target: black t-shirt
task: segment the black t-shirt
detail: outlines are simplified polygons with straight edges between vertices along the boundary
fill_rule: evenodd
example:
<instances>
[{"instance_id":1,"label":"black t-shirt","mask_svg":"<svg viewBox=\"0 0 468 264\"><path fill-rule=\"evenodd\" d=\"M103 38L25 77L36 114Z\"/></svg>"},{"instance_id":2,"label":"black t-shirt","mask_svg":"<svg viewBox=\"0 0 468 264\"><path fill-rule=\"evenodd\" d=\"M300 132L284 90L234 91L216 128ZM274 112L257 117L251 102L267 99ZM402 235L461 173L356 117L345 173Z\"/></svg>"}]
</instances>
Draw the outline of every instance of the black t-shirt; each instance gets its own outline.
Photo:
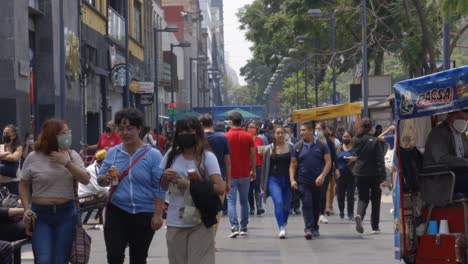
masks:
<instances>
[{"instance_id":1,"label":"black t-shirt","mask_svg":"<svg viewBox=\"0 0 468 264\"><path fill-rule=\"evenodd\" d=\"M289 153L277 154L271 156L270 165L270 175L273 176L284 176L289 177L289 167L291 158L291 154L288 152Z\"/></svg>"}]
</instances>

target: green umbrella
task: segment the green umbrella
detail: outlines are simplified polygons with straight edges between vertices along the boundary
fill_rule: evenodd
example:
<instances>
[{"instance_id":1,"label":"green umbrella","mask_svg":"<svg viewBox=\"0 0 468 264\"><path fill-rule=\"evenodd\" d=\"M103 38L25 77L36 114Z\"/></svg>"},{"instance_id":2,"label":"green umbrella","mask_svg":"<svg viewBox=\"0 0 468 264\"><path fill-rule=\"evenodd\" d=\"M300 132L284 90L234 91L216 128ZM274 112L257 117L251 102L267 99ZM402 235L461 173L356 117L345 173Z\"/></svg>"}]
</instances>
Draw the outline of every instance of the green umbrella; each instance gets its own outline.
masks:
<instances>
[{"instance_id":1,"label":"green umbrella","mask_svg":"<svg viewBox=\"0 0 468 264\"><path fill-rule=\"evenodd\" d=\"M174 115L174 121L177 121L182 119L186 117L198 117L200 114L194 111L186 110L184 111L178 112L178 113Z\"/></svg>"},{"instance_id":2,"label":"green umbrella","mask_svg":"<svg viewBox=\"0 0 468 264\"><path fill-rule=\"evenodd\" d=\"M229 115L233 112L239 112L242 116L244 118L259 118L261 117L257 115L248 111L239 108L235 108L235 109L230 110L222 113L217 116L220 117L229 117Z\"/></svg>"}]
</instances>

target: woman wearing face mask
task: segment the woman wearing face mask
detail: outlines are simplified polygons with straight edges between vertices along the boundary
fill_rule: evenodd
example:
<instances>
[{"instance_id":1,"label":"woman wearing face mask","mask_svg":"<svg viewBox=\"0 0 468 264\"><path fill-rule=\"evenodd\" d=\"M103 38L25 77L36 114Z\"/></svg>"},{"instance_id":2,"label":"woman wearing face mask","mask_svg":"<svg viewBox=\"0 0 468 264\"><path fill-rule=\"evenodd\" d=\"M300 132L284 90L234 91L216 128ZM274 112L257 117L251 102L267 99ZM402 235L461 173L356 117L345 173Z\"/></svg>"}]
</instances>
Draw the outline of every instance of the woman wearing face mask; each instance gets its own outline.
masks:
<instances>
[{"instance_id":1,"label":"woman wearing face mask","mask_svg":"<svg viewBox=\"0 0 468 264\"><path fill-rule=\"evenodd\" d=\"M3 135L2 140L4 144L0 144L0 158L1 162L0 173L0 185L7 187L12 194L18 194L18 181L17 174L22 153L23 149L20 143L20 140L18 136L18 132L17 128L13 125L7 125L3 131Z\"/></svg>"},{"instance_id":2,"label":"woman wearing face mask","mask_svg":"<svg viewBox=\"0 0 468 264\"><path fill-rule=\"evenodd\" d=\"M30 132L26 132L23 143L23 151L20 165L22 169L22 167L27 156L28 155L33 151L34 141L34 135Z\"/></svg>"},{"instance_id":3,"label":"woman wearing face mask","mask_svg":"<svg viewBox=\"0 0 468 264\"><path fill-rule=\"evenodd\" d=\"M206 183L210 183L211 197L215 196L218 197L225 193L225 184L222 179L220 169L215 155L209 151L209 146L204 134L200 121L194 117L187 117L187 118L177 121L175 134L172 148L166 154L160 166L164 171L161 183L163 188L169 191L169 205L167 213L167 229L166 238L169 262L171 264L201 263L208 264L215 264L214 232L213 226L207 227L206 222L201 223L192 217L185 218L186 210L184 199L184 195L188 190L193 196L188 177L188 170L197 169L202 180ZM219 210L222 209L221 203Z\"/></svg>"},{"instance_id":4,"label":"woman wearing face mask","mask_svg":"<svg viewBox=\"0 0 468 264\"><path fill-rule=\"evenodd\" d=\"M261 215L265 212L262 207L262 203L260 195L261 191L260 185L261 181L260 177L256 177L256 179L250 182L250 187L248 197L250 209L250 215L255 215L255 205L257 209L256 212L257 215ZM253 137L255 147L256 159L256 175L261 175L262 166L263 160L263 153L259 153L259 146L263 146L264 144L263 140L257 136L257 129L255 124L256 123L252 122L248 124L248 131Z\"/></svg>"},{"instance_id":5,"label":"woman wearing face mask","mask_svg":"<svg viewBox=\"0 0 468 264\"><path fill-rule=\"evenodd\" d=\"M286 239L286 230L291 202L291 195L289 173L289 168L291 159L291 155L293 152L293 145L288 143L285 139L286 132L284 128L279 127L274 130L273 143L268 146L265 151L263 162L261 178L262 182L262 188L265 192L266 197L271 196L275 207L275 215L280 232L277 236L281 239Z\"/></svg>"},{"instance_id":6,"label":"woman wearing face mask","mask_svg":"<svg viewBox=\"0 0 468 264\"><path fill-rule=\"evenodd\" d=\"M78 153L69 149L73 138L66 122L61 120L52 119L45 122L42 126L41 131L33 151L27 157L23 166L20 184L20 195L25 211L23 219L27 234L32 237L32 244L35 261L39 263L68 263L77 218L76 214L74 180L87 185L90 178ZM31 199L29 190L31 183L33 191Z\"/></svg>"},{"instance_id":7,"label":"woman wearing face mask","mask_svg":"<svg viewBox=\"0 0 468 264\"><path fill-rule=\"evenodd\" d=\"M324 133L327 129L325 123L321 122L316 124L315 131L315 135L322 143L326 143L330 150L332 165L335 164L336 156L335 147L334 142ZM325 216L326 211L326 207L327 193L332 171L333 171L333 167L327 176L324 181L323 185L321 186L320 207L320 212L319 223L328 224L328 220Z\"/></svg>"},{"instance_id":8,"label":"woman wearing face mask","mask_svg":"<svg viewBox=\"0 0 468 264\"><path fill-rule=\"evenodd\" d=\"M160 184L162 171L159 167L162 157L161 153L150 145L144 143L140 137L144 124L144 116L141 111L133 108L127 108L116 113L114 118L122 143L110 148L98 172L98 184L102 187L111 186L105 215L104 234L108 263L124 263L126 246L129 247L130 263L146 263L149 248L156 231L160 229L163 223L162 219L165 194Z\"/></svg>"},{"instance_id":9,"label":"woman wearing face mask","mask_svg":"<svg viewBox=\"0 0 468 264\"><path fill-rule=\"evenodd\" d=\"M344 131L342 138L342 143L340 146L337 158L335 167L336 167L335 175L337 176L337 195L338 205L340 213L340 218L344 220L345 197L347 201L347 216L349 220L354 220L354 203L355 181L352 171L353 162L355 161L354 152L352 142L353 134L349 131Z\"/></svg>"}]
</instances>

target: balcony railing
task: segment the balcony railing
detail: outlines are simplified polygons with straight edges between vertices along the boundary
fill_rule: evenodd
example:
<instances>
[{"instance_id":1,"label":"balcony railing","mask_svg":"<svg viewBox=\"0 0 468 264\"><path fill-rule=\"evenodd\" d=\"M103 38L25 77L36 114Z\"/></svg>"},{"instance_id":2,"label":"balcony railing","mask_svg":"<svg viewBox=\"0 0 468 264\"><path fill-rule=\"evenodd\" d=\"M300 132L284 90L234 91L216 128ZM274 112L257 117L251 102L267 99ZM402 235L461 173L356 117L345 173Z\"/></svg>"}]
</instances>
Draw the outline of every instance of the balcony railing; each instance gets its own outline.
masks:
<instances>
[{"instance_id":1,"label":"balcony railing","mask_svg":"<svg viewBox=\"0 0 468 264\"><path fill-rule=\"evenodd\" d=\"M109 7L108 10L108 36L119 45L124 46L125 44L125 20L113 9Z\"/></svg>"}]
</instances>

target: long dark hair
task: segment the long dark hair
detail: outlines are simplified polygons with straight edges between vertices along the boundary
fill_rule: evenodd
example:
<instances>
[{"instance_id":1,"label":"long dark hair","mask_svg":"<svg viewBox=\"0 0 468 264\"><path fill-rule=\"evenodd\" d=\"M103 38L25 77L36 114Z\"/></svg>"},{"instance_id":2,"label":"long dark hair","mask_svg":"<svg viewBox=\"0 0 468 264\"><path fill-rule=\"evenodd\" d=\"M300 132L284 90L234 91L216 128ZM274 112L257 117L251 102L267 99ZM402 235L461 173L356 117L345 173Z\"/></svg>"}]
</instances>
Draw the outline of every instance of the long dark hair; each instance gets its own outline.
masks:
<instances>
[{"instance_id":1,"label":"long dark hair","mask_svg":"<svg viewBox=\"0 0 468 264\"><path fill-rule=\"evenodd\" d=\"M272 154L271 156L273 160L276 160L276 157L277 153L276 152L277 144L275 136L273 135L273 139L272 146L273 144ZM286 133L285 128L279 126L275 128L274 129L274 134L275 134L278 129L282 129L284 133Z\"/></svg>"},{"instance_id":2,"label":"long dark hair","mask_svg":"<svg viewBox=\"0 0 468 264\"><path fill-rule=\"evenodd\" d=\"M359 138L367 134L369 134L372 129L372 122L369 118L365 118L361 120L359 129L356 136L357 137Z\"/></svg>"},{"instance_id":3,"label":"long dark hair","mask_svg":"<svg viewBox=\"0 0 468 264\"><path fill-rule=\"evenodd\" d=\"M15 135L15 139L12 141L10 145L10 149L11 153L14 153L19 146L21 146L21 141L20 136L18 132L18 128L12 124L8 125L4 127L7 128L11 130Z\"/></svg>"},{"instance_id":4,"label":"long dark hair","mask_svg":"<svg viewBox=\"0 0 468 264\"><path fill-rule=\"evenodd\" d=\"M199 160L203 157L205 151L209 149L209 145L207 140L206 140L202 126L199 120L195 117L187 117L176 122L176 128L173 139L172 148L168 156L166 167L166 169L170 167L177 156L183 153L184 149L178 141L179 133L186 130L194 130L195 132L196 143L195 148L196 159Z\"/></svg>"}]
</instances>

